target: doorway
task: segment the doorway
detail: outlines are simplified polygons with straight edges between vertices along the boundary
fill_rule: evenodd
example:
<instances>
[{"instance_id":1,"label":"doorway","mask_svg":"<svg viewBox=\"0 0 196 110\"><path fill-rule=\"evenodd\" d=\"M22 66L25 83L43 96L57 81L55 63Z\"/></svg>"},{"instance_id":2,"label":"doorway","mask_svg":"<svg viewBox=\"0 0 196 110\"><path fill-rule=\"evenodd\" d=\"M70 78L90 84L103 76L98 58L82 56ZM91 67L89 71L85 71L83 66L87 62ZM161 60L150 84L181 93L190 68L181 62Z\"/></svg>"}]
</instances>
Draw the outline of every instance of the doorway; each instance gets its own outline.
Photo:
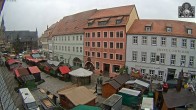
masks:
<instances>
[{"instance_id":1,"label":"doorway","mask_svg":"<svg viewBox=\"0 0 196 110\"><path fill-rule=\"evenodd\" d=\"M103 66L104 70L103 68L104 75L105 74L109 75L110 68L110 64L108 64L104 63Z\"/></svg>"},{"instance_id":2,"label":"doorway","mask_svg":"<svg viewBox=\"0 0 196 110\"><path fill-rule=\"evenodd\" d=\"M169 80L173 80L175 75L176 69L168 68L168 69L167 82Z\"/></svg>"}]
</instances>

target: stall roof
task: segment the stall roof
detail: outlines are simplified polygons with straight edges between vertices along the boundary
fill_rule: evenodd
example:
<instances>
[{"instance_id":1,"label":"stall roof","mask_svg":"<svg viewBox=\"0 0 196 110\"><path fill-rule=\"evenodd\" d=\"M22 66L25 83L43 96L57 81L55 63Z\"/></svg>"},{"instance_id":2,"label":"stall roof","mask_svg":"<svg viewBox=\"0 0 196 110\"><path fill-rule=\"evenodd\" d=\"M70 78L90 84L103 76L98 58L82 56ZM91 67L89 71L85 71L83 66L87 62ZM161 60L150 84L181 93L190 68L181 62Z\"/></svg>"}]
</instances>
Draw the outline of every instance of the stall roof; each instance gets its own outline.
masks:
<instances>
[{"instance_id":1,"label":"stall roof","mask_svg":"<svg viewBox=\"0 0 196 110\"><path fill-rule=\"evenodd\" d=\"M163 93L163 97L166 104L168 108L171 108L178 107L191 104L196 103L196 98L195 94L191 92L187 89L183 89L183 87L180 92L176 91L176 89L170 89L166 92L168 93Z\"/></svg>"},{"instance_id":2,"label":"stall roof","mask_svg":"<svg viewBox=\"0 0 196 110\"><path fill-rule=\"evenodd\" d=\"M63 90L57 93L60 95L64 95L65 96L76 106L80 104L86 104L91 101L95 99L96 97L97 96L90 91L90 90L83 86L79 86L81 87L74 87L64 90Z\"/></svg>"},{"instance_id":3,"label":"stall roof","mask_svg":"<svg viewBox=\"0 0 196 110\"><path fill-rule=\"evenodd\" d=\"M35 77L32 75L24 75L26 76L21 76L22 81L27 82L25 81L35 80Z\"/></svg>"},{"instance_id":4,"label":"stall roof","mask_svg":"<svg viewBox=\"0 0 196 110\"><path fill-rule=\"evenodd\" d=\"M136 79L134 82L139 85L143 86L147 88L151 85L150 84L140 80Z\"/></svg>"},{"instance_id":5,"label":"stall roof","mask_svg":"<svg viewBox=\"0 0 196 110\"><path fill-rule=\"evenodd\" d=\"M101 108L93 106L83 105L79 105L77 106L70 110L101 110Z\"/></svg>"},{"instance_id":6,"label":"stall roof","mask_svg":"<svg viewBox=\"0 0 196 110\"><path fill-rule=\"evenodd\" d=\"M125 84L125 82L127 82L130 78L131 77L127 74L122 74L124 75L119 75L113 79L116 80L119 84L123 85L121 84Z\"/></svg>"},{"instance_id":7,"label":"stall roof","mask_svg":"<svg viewBox=\"0 0 196 110\"><path fill-rule=\"evenodd\" d=\"M59 69L61 73L62 74L66 74L70 72L70 71L69 67L65 66L60 66Z\"/></svg>"},{"instance_id":8,"label":"stall roof","mask_svg":"<svg viewBox=\"0 0 196 110\"><path fill-rule=\"evenodd\" d=\"M114 94L112 95L103 102L103 104L111 106L115 105L117 101L121 99L122 97L123 96L116 94Z\"/></svg>"},{"instance_id":9,"label":"stall roof","mask_svg":"<svg viewBox=\"0 0 196 110\"><path fill-rule=\"evenodd\" d=\"M38 53L34 53L30 55L34 58L41 58L40 54Z\"/></svg>"},{"instance_id":10,"label":"stall roof","mask_svg":"<svg viewBox=\"0 0 196 110\"><path fill-rule=\"evenodd\" d=\"M52 64L56 66L60 66L59 65L61 62L49 60L47 62L50 64Z\"/></svg>"},{"instance_id":11,"label":"stall roof","mask_svg":"<svg viewBox=\"0 0 196 110\"><path fill-rule=\"evenodd\" d=\"M32 74L39 73L41 72L37 66L31 66L33 67L28 67L29 70Z\"/></svg>"},{"instance_id":12,"label":"stall roof","mask_svg":"<svg viewBox=\"0 0 196 110\"><path fill-rule=\"evenodd\" d=\"M105 83L106 85L108 83L109 84L116 89L118 89L122 86L114 80L111 80Z\"/></svg>"},{"instance_id":13,"label":"stall roof","mask_svg":"<svg viewBox=\"0 0 196 110\"><path fill-rule=\"evenodd\" d=\"M153 98L145 97L143 97L141 109L146 109L153 110Z\"/></svg>"},{"instance_id":14,"label":"stall roof","mask_svg":"<svg viewBox=\"0 0 196 110\"><path fill-rule=\"evenodd\" d=\"M28 75L29 75L29 70L28 72L27 68L21 68L14 70L17 77Z\"/></svg>"},{"instance_id":15,"label":"stall roof","mask_svg":"<svg viewBox=\"0 0 196 110\"><path fill-rule=\"evenodd\" d=\"M14 59L11 59L7 60L8 65L11 65L15 63L20 63L20 61Z\"/></svg>"},{"instance_id":16,"label":"stall roof","mask_svg":"<svg viewBox=\"0 0 196 110\"><path fill-rule=\"evenodd\" d=\"M123 93L134 96L138 96L139 95L141 91L134 90L132 89L123 88L118 92Z\"/></svg>"},{"instance_id":17,"label":"stall roof","mask_svg":"<svg viewBox=\"0 0 196 110\"><path fill-rule=\"evenodd\" d=\"M75 70L74 70L68 73L70 74L70 75L78 77L85 77L90 76L94 73L92 72L82 68L80 68Z\"/></svg>"}]
</instances>

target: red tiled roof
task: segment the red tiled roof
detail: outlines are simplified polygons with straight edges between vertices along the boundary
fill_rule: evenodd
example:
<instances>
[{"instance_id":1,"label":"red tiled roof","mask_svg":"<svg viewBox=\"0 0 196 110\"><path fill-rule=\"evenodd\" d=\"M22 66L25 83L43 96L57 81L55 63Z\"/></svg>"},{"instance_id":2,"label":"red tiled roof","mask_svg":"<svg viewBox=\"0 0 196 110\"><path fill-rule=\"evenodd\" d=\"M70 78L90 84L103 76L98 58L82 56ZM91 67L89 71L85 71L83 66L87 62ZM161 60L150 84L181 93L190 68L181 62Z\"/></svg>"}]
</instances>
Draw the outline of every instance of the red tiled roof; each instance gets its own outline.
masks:
<instances>
[{"instance_id":1,"label":"red tiled roof","mask_svg":"<svg viewBox=\"0 0 196 110\"><path fill-rule=\"evenodd\" d=\"M192 38L196 38L196 23L190 22L179 21L171 20L161 20L147 19L144 19L140 20L135 20L133 24L130 29L129 28L128 34L147 35L158 35L175 36L179 36ZM145 31L145 26L149 25L150 23L152 27L152 30L149 32ZM186 28L191 28L192 30L192 34L187 34ZM172 27L172 32L166 32L166 27Z\"/></svg>"},{"instance_id":2,"label":"red tiled roof","mask_svg":"<svg viewBox=\"0 0 196 110\"><path fill-rule=\"evenodd\" d=\"M126 6L116 7L112 8L102 9L97 11L94 15L89 18L91 19L95 19L100 18L111 17L122 16L126 15L126 16L130 15L130 14L132 10L135 6L136 5L128 5Z\"/></svg>"},{"instance_id":3,"label":"red tiled roof","mask_svg":"<svg viewBox=\"0 0 196 110\"><path fill-rule=\"evenodd\" d=\"M33 74L40 73L41 72L37 66L31 66L33 67L28 67L29 71Z\"/></svg>"},{"instance_id":4,"label":"red tiled roof","mask_svg":"<svg viewBox=\"0 0 196 110\"><path fill-rule=\"evenodd\" d=\"M70 71L69 67L65 66L60 66L59 69L61 73L62 74L66 74L70 72Z\"/></svg>"},{"instance_id":5,"label":"red tiled roof","mask_svg":"<svg viewBox=\"0 0 196 110\"><path fill-rule=\"evenodd\" d=\"M53 36L58 35L72 34L75 33L83 33L84 31L83 29L86 24L87 24L88 20L88 18L94 14L97 10L95 9L93 10L82 12L72 15L64 17L62 20L60 20L58 24L55 28L52 34Z\"/></svg>"},{"instance_id":6,"label":"red tiled roof","mask_svg":"<svg viewBox=\"0 0 196 110\"><path fill-rule=\"evenodd\" d=\"M21 76L20 75L17 69L15 69L14 72L16 76L17 77Z\"/></svg>"}]
</instances>

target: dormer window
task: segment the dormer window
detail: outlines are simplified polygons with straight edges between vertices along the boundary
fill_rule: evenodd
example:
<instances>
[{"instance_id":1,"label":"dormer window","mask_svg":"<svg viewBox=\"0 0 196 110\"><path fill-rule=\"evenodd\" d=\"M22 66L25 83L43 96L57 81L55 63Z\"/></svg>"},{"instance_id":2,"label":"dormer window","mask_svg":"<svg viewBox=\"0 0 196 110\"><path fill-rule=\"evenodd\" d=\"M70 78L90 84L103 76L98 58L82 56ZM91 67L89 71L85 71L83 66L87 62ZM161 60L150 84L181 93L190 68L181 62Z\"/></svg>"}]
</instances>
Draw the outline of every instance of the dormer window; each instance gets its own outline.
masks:
<instances>
[{"instance_id":1,"label":"dormer window","mask_svg":"<svg viewBox=\"0 0 196 110\"><path fill-rule=\"evenodd\" d=\"M150 30L151 32L151 26L145 26L145 31L149 32Z\"/></svg>"},{"instance_id":2,"label":"dormer window","mask_svg":"<svg viewBox=\"0 0 196 110\"><path fill-rule=\"evenodd\" d=\"M94 20L89 20L88 22L88 26L92 26L94 22Z\"/></svg>"},{"instance_id":3,"label":"dormer window","mask_svg":"<svg viewBox=\"0 0 196 110\"><path fill-rule=\"evenodd\" d=\"M192 29L187 29L187 34L192 34Z\"/></svg>"},{"instance_id":4,"label":"dormer window","mask_svg":"<svg viewBox=\"0 0 196 110\"><path fill-rule=\"evenodd\" d=\"M145 27L145 31L149 32L150 31L152 30L152 23L148 24L146 24Z\"/></svg>"},{"instance_id":5,"label":"dormer window","mask_svg":"<svg viewBox=\"0 0 196 110\"><path fill-rule=\"evenodd\" d=\"M120 24L122 22L123 16L119 16L121 17L117 17L116 20L116 24Z\"/></svg>"},{"instance_id":6,"label":"dormer window","mask_svg":"<svg viewBox=\"0 0 196 110\"><path fill-rule=\"evenodd\" d=\"M172 32L172 28L170 27L166 27L166 32Z\"/></svg>"},{"instance_id":7,"label":"dormer window","mask_svg":"<svg viewBox=\"0 0 196 110\"><path fill-rule=\"evenodd\" d=\"M109 19L110 18L103 18L99 20L98 21L98 25L101 26L106 25L108 23Z\"/></svg>"}]
</instances>

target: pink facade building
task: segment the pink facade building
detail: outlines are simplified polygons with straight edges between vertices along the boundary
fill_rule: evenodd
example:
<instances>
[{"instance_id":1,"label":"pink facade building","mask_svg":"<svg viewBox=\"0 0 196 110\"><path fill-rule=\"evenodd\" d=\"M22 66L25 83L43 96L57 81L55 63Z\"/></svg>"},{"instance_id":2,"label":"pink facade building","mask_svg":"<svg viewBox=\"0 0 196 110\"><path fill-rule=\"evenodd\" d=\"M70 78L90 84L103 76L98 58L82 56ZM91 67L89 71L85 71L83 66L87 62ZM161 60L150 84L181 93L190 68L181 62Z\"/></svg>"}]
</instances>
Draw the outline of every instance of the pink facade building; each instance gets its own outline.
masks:
<instances>
[{"instance_id":1,"label":"pink facade building","mask_svg":"<svg viewBox=\"0 0 196 110\"><path fill-rule=\"evenodd\" d=\"M107 75L111 75L118 72L120 68L121 68L125 65L126 57L126 33L129 29L135 19L139 19L137 13L136 9L134 5L129 5L127 6L126 6L111 8L99 10L93 15L88 19L88 23L86 27L84 29L85 33L84 38L84 60L85 68L89 69L99 74L99 73L103 73Z\"/></svg>"}]
</instances>

